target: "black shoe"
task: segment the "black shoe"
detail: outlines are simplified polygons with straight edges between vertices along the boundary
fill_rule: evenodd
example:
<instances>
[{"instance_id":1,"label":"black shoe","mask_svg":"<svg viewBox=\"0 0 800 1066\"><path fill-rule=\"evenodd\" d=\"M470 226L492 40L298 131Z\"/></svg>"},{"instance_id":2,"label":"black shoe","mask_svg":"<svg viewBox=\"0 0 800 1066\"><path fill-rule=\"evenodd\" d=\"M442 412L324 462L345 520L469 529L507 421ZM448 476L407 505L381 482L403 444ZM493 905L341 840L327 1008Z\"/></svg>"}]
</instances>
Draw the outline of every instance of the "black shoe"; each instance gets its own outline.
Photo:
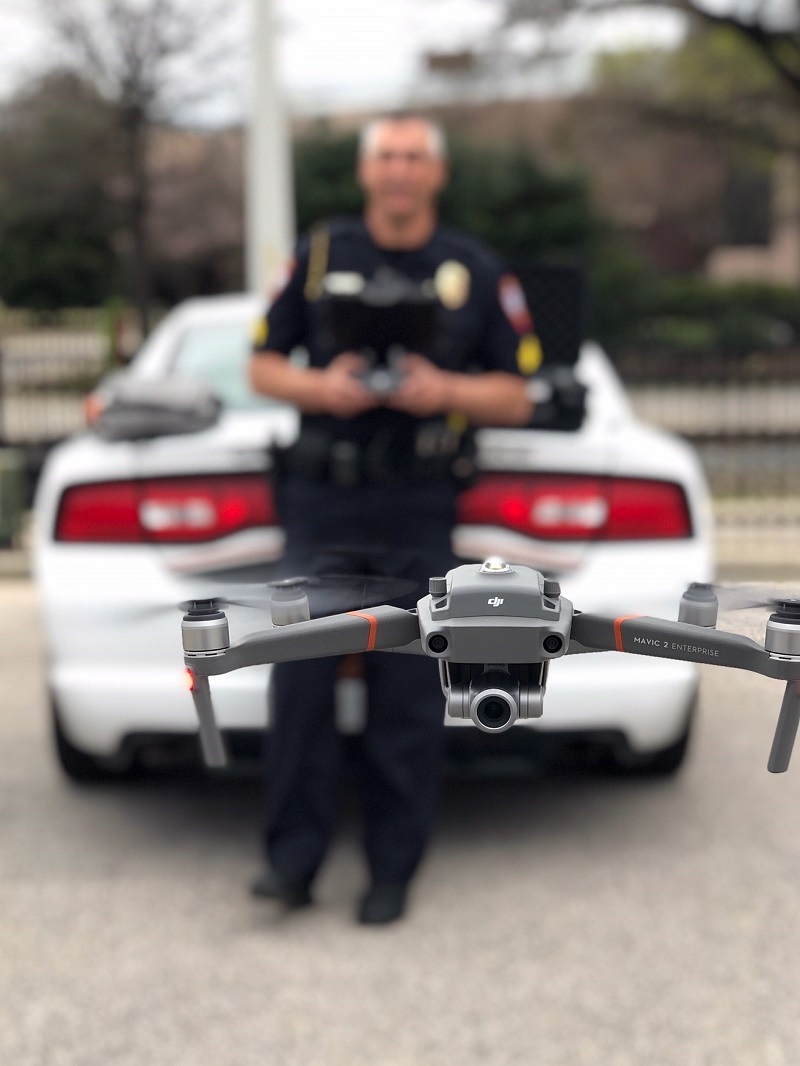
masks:
<instances>
[{"instance_id":1,"label":"black shoe","mask_svg":"<svg viewBox=\"0 0 800 1066\"><path fill-rule=\"evenodd\" d=\"M310 889L311 883L309 878L298 875L280 874L269 868L254 879L250 887L251 894L256 897L275 900L282 903L288 908L293 909L305 907L313 903Z\"/></svg>"},{"instance_id":2,"label":"black shoe","mask_svg":"<svg viewBox=\"0 0 800 1066\"><path fill-rule=\"evenodd\" d=\"M373 885L362 899L358 914L358 923L363 924L374 925L391 923L401 918L405 912L408 887L406 883L394 883L396 884Z\"/></svg>"}]
</instances>

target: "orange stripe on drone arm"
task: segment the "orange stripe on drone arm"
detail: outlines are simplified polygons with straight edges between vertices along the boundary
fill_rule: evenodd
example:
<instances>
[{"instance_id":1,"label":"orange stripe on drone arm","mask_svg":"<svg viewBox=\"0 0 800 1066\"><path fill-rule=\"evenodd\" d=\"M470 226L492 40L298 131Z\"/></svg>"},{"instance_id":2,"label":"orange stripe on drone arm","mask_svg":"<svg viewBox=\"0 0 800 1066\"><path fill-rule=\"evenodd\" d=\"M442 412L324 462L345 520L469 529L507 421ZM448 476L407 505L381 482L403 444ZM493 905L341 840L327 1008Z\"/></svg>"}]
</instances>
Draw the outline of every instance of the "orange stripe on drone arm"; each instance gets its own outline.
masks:
<instances>
[{"instance_id":1,"label":"orange stripe on drone arm","mask_svg":"<svg viewBox=\"0 0 800 1066\"><path fill-rule=\"evenodd\" d=\"M370 651L374 649L377 633L377 619L373 616L360 611L352 611L347 614L365 619L369 624L369 631L367 645L365 650Z\"/></svg>"},{"instance_id":2,"label":"orange stripe on drone arm","mask_svg":"<svg viewBox=\"0 0 800 1066\"><path fill-rule=\"evenodd\" d=\"M642 617L637 614L618 617L614 622L614 630L616 649L619 653L624 651L622 633L622 624L626 621Z\"/></svg>"}]
</instances>

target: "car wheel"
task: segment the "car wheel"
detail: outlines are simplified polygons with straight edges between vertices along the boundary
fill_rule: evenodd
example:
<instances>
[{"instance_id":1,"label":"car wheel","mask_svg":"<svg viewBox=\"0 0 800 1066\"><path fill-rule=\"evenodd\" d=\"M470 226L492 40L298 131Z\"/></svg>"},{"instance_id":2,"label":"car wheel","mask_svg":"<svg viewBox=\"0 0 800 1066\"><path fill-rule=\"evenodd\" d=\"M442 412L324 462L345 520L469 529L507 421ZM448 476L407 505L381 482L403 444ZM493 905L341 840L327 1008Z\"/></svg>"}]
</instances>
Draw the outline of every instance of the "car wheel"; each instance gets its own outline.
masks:
<instances>
[{"instance_id":1,"label":"car wheel","mask_svg":"<svg viewBox=\"0 0 800 1066\"><path fill-rule=\"evenodd\" d=\"M74 746L64 732L57 706L51 699L51 712L54 746L58 762L65 775L75 783L84 784L118 781L131 776L133 768L131 761L118 763L97 758Z\"/></svg>"},{"instance_id":2,"label":"car wheel","mask_svg":"<svg viewBox=\"0 0 800 1066\"><path fill-rule=\"evenodd\" d=\"M612 751L611 755L613 771L619 775L636 776L667 777L676 774L683 764L689 748L697 703L696 692L687 711L683 730L677 739L665 748L643 754L631 752L630 749Z\"/></svg>"}]
</instances>

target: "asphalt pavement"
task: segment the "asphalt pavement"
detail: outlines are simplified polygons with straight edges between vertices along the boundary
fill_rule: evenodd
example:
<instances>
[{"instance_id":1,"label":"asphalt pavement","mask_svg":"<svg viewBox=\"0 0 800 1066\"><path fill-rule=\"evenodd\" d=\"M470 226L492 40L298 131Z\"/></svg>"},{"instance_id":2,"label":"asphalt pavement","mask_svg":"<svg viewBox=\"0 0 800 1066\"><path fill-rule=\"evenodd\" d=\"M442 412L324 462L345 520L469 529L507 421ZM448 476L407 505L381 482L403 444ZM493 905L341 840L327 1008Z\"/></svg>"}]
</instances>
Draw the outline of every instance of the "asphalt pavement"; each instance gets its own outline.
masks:
<instances>
[{"instance_id":1,"label":"asphalt pavement","mask_svg":"<svg viewBox=\"0 0 800 1066\"><path fill-rule=\"evenodd\" d=\"M62 779L50 754L41 664L42 643L34 590L26 579L0 583L0 1063L16 1066L507 1066L793 1066L800 1061L800 1014L795 993L800 972L800 833L800 757L787 775L769 776L765 766L780 699L780 684L742 673L704 668L696 741L684 771L672 781L624 780L590 772L545 770L455 778L445 781L439 829L404 922L377 930L353 924L353 905L363 881L356 811L348 805L313 908L289 917L247 896L246 885L257 866L260 789L254 779L212 780L198 774L156 774L136 783L78 789Z\"/></svg>"}]
</instances>

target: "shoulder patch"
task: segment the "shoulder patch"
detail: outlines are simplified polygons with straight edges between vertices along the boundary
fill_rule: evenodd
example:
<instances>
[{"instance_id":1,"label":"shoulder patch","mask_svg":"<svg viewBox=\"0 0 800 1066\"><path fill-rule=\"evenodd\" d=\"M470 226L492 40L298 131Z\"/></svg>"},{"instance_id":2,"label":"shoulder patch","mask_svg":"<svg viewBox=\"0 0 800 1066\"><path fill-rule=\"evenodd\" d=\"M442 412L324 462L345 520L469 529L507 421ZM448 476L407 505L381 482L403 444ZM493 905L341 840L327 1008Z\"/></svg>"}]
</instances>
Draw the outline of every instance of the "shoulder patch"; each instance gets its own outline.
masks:
<instances>
[{"instance_id":1,"label":"shoulder patch","mask_svg":"<svg viewBox=\"0 0 800 1066\"><path fill-rule=\"evenodd\" d=\"M527 333L521 338L516 355L518 370L525 376L530 376L538 370L543 361L543 353L540 341L537 335L532 333Z\"/></svg>"},{"instance_id":2,"label":"shoulder patch","mask_svg":"<svg viewBox=\"0 0 800 1066\"><path fill-rule=\"evenodd\" d=\"M269 332L269 328L266 316L262 316L253 323L251 330L251 339L253 347L257 349L262 349L265 347Z\"/></svg>"},{"instance_id":3,"label":"shoulder patch","mask_svg":"<svg viewBox=\"0 0 800 1066\"><path fill-rule=\"evenodd\" d=\"M291 280L297 268L297 262L296 258L292 258L281 266L276 272L270 280L268 284L268 298L270 304L275 302L282 294Z\"/></svg>"},{"instance_id":4,"label":"shoulder patch","mask_svg":"<svg viewBox=\"0 0 800 1066\"><path fill-rule=\"evenodd\" d=\"M508 320L518 334L532 334L534 330L534 325L521 284L514 274L505 274L499 279L498 290L498 298L501 306Z\"/></svg>"}]
</instances>

